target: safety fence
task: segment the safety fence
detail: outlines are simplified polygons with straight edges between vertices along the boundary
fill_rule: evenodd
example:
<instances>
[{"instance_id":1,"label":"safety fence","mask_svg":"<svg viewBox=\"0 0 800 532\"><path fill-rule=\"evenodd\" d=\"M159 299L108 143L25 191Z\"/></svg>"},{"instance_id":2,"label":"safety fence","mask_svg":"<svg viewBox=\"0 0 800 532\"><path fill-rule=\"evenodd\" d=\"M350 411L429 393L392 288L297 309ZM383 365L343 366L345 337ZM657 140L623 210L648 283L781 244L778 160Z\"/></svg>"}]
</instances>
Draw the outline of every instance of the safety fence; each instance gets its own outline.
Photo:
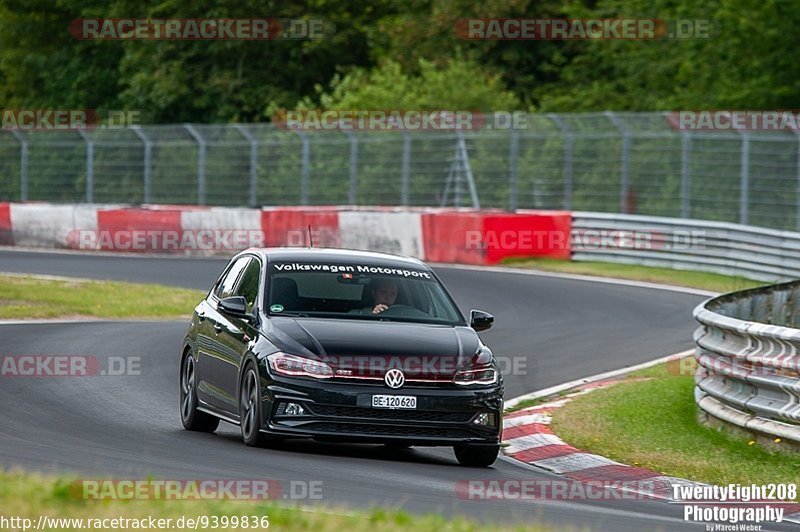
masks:
<instances>
[{"instance_id":1,"label":"safety fence","mask_svg":"<svg viewBox=\"0 0 800 532\"><path fill-rule=\"evenodd\" d=\"M556 209L723 221L787 230L800 230L800 136L795 131L685 130L675 128L668 113L607 113L529 114L509 122L496 121L478 129L414 131L340 131L288 130L269 124L198 125L179 124L72 131L0 131L0 201L18 202L168 204L229 206L364 205L491 208L512 211L519 209Z\"/></svg>"},{"instance_id":2,"label":"safety fence","mask_svg":"<svg viewBox=\"0 0 800 532\"><path fill-rule=\"evenodd\" d=\"M800 446L800 300L800 281L786 283L731 293L713 299L697 307L693 315L703 326L695 333L697 365L695 399L702 412L709 420L729 424L761 437L784 440Z\"/></svg>"}]
</instances>

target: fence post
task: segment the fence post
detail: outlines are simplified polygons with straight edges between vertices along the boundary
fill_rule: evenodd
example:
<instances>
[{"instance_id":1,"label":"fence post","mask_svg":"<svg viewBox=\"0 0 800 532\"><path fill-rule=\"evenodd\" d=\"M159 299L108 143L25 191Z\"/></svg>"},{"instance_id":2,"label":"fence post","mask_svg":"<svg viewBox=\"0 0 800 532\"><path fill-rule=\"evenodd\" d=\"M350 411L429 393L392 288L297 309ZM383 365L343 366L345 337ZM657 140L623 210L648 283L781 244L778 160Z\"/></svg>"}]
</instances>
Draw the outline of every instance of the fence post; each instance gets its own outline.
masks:
<instances>
[{"instance_id":1,"label":"fence post","mask_svg":"<svg viewBox=\"0 0 800 532\"><path fill-rule=\"evenodd\" d=\"M630 137L629 132L622 121L611 111L603 112L620 132L622 136L621 163L620 188L620 212L624 214L629 214L628 194L629 190L629 179L628 166Z\"/></svg>"},{"instance_id":2,"label":"fence post","mask_svg":"<svg viewBox=\"0 0 800 532\"><path fill-rule=\"evenodd\" d=\"M682 150L681 191L681 217L685 219L690 217L690 176L691 144L691 133L687 131L682 133Z\"/></svg>"},{"instance_id":3,"label":"fence post","mask_svg":"<svg viewBox=\"0 0 800 532\"><path fill-rule=\"evenodd\" d=\"M198 205L206 205L206 143L203 138L191 124L184 124L184 127L195 140L198 144Z\"/></svg>"},{"instance_id":4,"label":"fence post","mask_svg":"<svg viewBox=\"0 0 800 532\"><path fill-rule=\"evenodd\" d=\"M750 140L748 132L744 130L737 130L742 138L742 142L740 182L740 191L739 224L747 224L749 217L749 172Z\"/></svg>"},{"instance_id":5,"label":"fence post","mask_svg":"<svg viewBox=\"0 0 800 532\"><path fill-rule=\"evenodd\" d=\"M307 134L298 130L296 132L300 138L302 143L301 148L301 180L300 201L301 205L308 205L308 192L310 172L310 141Z\"/></svg>"},{"instance_id":6,"label":"fence post","mask_svg":"<svg viewBox=\"0 0 800 532\"><path fill-rule=\"evenodd\" d=\"M350 141L350 153L349 182L348 201L349 205L356 205L357 193L357 179L358 157L358 139L352 131L345 131Z\"/></svg>"},{"instance_id":7,"label":"fence post","mask_svg":"<svg viewBox=\"0 0 800 532\"><path fill-rule=\"evenodd\" d=\"M152 142L141 129L139 126L132 126L131 129L143 142L144 148L144 180L143 203L148 204L152 202Z\"/></svg>"},{"instance_id":8,"label":"fence post","mask_svg":"<svg viewBox=\"0 0 800 532\"><path fill-rule=\"evenodd\" d=\"M403 136L402 170L401 204L404 206L408 206L409 202L410 186L410 151L411 147L410 140L410 136L408 131L404 130L402 134Z\"/></svg>"},{"instance_id":9,"label":"fence post","mask_svg":"<svg viewBox=\"0 0 800 532\"><path fill-rule=\"evenodd\" d=\"M800 131L795 130L795 134L798 140L797 156L796 175L797 186L796 195L796 230L800 232ZM800 310L800 306L797 306L798 310Z\"/></svg>"},{"instance_id":10,"label":"fence post","mask_svg":"<svg viewBox=\"0 0 800 532\"><path fill-rule=\"evenodd\" d=\"M572 206L573 173L574 134L571 128L561 117L553 113L547 115L557 126L563 132L564 138L564 160L563 167L564 191L563 208L566 210L571 210Z\"/></svg>"},{"instance_id":11,"label":"fence post","mask_svg":"<svg viewBox=\"0 0 800 532\"><path fill-rule=\"evenodd\" d=\"M29 185L28 162L29 154L27 137L18 131L10 130L10 132L18 141L20 145L20 201L28 201Z\"/></svg>"},{"instance_id":12,"label":"fence post","mask_svg":"<svg viewBox=\"0 0 800 532\"><path fill-rule=\"evenodd\" d=\"M86 202L92 205L94 198L94 141L82 130L76 130L84 140L86 144Z\"/></svg>"},{"instance_id":13,"label":"fence post","mask_svg":"<svg viewBox=\"0 0 800 532\"><path fill-rule=\"evenodd\" d=\"M519 132L515 129L511 129L511 140L509 156L509 197L508 210L512 212L516 211L518 206L517 197L518 192L517 187L518 162L519 148Z\"/></svg>"},{"instance_id":14,"label":"fence post","mask_svg":"<svg viewBox=\"0 0 800 532\"><path fill-rule=\"evenodd\" d=\"M253 135L240 124L235 124L234 126L249 143L250 147L249 174L249 204L252 208L257 206L257 169L258 145Z\"/></svg>"}]
</instances>

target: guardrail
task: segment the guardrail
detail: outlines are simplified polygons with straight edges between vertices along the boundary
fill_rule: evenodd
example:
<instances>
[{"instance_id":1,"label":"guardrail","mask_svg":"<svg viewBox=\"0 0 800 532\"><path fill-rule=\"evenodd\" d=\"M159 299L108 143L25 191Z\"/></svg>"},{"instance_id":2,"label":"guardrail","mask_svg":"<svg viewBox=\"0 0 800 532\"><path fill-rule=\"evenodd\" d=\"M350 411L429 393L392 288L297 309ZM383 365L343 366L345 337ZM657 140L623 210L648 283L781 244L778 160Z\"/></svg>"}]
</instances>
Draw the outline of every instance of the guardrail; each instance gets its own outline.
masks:
<instances>
[{"instance_id":1,"label":"guardrail","mask_svg":"<svg viewBox=\"0 0 800 532\"><path fill-rule=\"evenodd\" d=\"M727 423L760 437L779 438L795 445L800 445L800 328L800 280L787 283L735 292L714 298L695 308L694 316L703 326L695 333L697 368L696 376L695 399L706 421Z\"/></svg>"},{"instance_id":2,"label":"guardrail","mask_svg":"<svg viewBox=\"0 0 800 532\"><path fill-rule=\"evenodd\" d=\"M737 275L753 279L774 282L800 278L800 233L769 229L724 222L591 212L573 212L572 225L572 260L581 261L593 260L713 272L728 275Z\"/></svg>"}]
</instances>

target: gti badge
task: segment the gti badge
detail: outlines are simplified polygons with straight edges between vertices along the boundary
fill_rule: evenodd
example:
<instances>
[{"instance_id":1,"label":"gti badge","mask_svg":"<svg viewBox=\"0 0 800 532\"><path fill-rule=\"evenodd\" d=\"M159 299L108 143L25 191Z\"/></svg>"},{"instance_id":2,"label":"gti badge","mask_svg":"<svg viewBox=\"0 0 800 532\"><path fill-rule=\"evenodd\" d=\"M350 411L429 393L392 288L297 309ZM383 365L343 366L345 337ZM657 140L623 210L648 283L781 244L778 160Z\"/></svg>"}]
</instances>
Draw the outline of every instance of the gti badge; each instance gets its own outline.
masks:
<instances>
[{"instance_id":1,"label":"gti badge","mask_svg":"<svg viewBox=\"0 0 800 532\"><path fill-rule=\"evenodd\" d=\"M384 378L385 382L388 387L396 389L402 387L404 383L405 379L404 375L402 371L398 369L389 369L386 373Z\"/></svg>"}]
</instances>

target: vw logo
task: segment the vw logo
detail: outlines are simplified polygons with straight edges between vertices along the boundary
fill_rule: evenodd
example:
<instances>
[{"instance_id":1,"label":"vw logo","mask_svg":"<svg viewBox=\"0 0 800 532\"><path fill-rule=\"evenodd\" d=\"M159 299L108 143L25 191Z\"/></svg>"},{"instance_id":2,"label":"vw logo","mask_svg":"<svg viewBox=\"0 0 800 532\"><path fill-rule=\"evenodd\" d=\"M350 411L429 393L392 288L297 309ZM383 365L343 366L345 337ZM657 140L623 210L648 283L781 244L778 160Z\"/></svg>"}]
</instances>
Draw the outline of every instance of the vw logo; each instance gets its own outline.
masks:
<instances>
[{"instance_id":1,"label":"vw logo","mask_svg":"<svg viewBox=\"0 0 800 532\"><path fill-rule=\"evenodd\" d=\"M396 389L402 387L404 383L405 379L404 375L402 371L398 369L389 369L386 373L384 378L385 382L388 387Z\"/></svg>"}]
</instances>

